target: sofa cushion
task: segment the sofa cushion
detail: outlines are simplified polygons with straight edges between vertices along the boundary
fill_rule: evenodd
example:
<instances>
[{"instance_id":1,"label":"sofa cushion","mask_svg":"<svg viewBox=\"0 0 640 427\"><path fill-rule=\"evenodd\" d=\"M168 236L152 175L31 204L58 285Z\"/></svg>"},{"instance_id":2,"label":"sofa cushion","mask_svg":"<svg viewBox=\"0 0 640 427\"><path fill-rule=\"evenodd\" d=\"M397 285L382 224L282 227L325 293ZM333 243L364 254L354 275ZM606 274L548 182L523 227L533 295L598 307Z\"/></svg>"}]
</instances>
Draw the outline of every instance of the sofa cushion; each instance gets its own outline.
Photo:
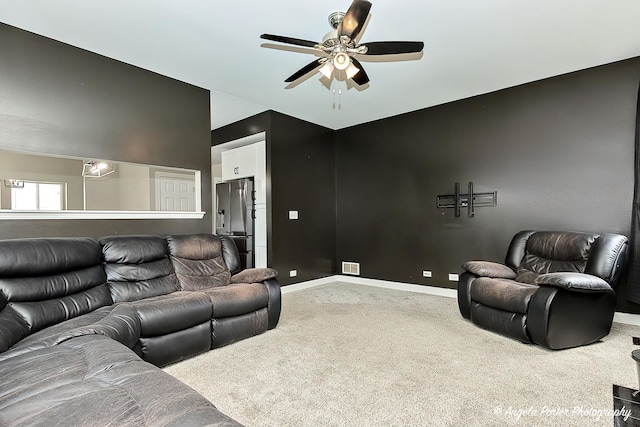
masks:
<instances>
[{"instance_id":1,"label":"sofa cushion","mask_svg":"<svg viewBox=\"0 0 640 427\"><path fill-rule=\"evenodd\" d=\"M53 346L73 337L84 335L105 335L131 348L135 346L140 335L140 323L137 313L132 306L123 304L118 306L113 305L102 307L94 311L48 327L23 339L4 353L0 353L0 361L39 349Z\"/></svg>"},{"instance_id":2,"label":"sofa cushion","mask_svg":"<svg viewBox=\"0 0 640 427\"><path fill-rule=\"evenodd\" d=\"M522 267L517 267L515 281L522 283L531 284L535 284L536 279L540 274Z\"/></svg>"},{"instance_id":3,"label":"sofa cushion","mask_svg":"<svg viewBox=\"0 0 640 427\"><path fill-rule=\"evenodd\" d=\"M224 260L222 244L218 236L205 234L197 235L175 235L166 237L171 260L177 276L181 290L198 290L225 285L229 284L230 273Z\"/></svg>"},{"instance_id":4,"label":"sofa cushion","mask_svg":"<svg viewBox=\"0 0 640 427\"><path fill-rule=\"evenodd\" d=\"M213 307L213 318L221 318L241 315L267 307L269 300L269 295L267 287L260 283L241 283L239 284L232 284L227 286L208 289L201 291L209 296Z\"/></svg>"},{"instance_id":5,"label":"sofa cushion","mask_svg":"<svg viewBox=\"0 0 640 427\"><path fill-rule=\"evenodd\" d=\"M44 238L40 239L6 240L0 242L0 352L6 350L25 337L47 327L85 314L104 306L112 305L112 300L106 285L106 277L101 266L101 249L98 241L87 238Z\"/></svg>"},{"instance_id":6,"label":"sofa cushion","mask_svg":"<svg viewBox=\"0 0 640 427\"><path fill-rule=\"evenodd\" d=\"M163 335L188 328L209 321L212 317L212 305L209 297L205 293L177 291L171 294L154 297L128 303L134 307L140 319L141 329L141 336L150 337Z\"/></svg>"},{"instance_id":7,"label":"sofa cushion","mask_svg":"<svg viewBox=\"0 0 640 427\"><path fill-rule=\"evenodd\" d=\"M104 260L104 267L111 295L114 302L121 302L134 301L155 296L168 294L179 290L178 282L172 265L168 257L168 249L164 238L157 236L112 236L100 238Z\"/></svg>"},{"instance_id":8,"label":"sofa cushion","mask_svg":"<svg viewBox=\"0 0 640 427\"><path fill-rule=\"evenodd\" d=\"M100 264L101 258L100 246L95 239L79 237L77 238L31 238L0 241L0 277L23 277L46 276L68 271L80 270L92 266Z\"/></svg>"},{"instance_id":9,"label":"sofa cushion","mask_svg":"<svg viewBox=\"0 0 640 427\"><path fill-rule=\"evenodd\" d=\"M598 237L598 234L565 232L545 232L536 232L529 237L526 243L525 254L520 264L521 268L540 274L555 272L584 272L592 245Z\"/></svg>"},{"instance_id":10,"label":"sofa cushion","mask_svg":"<svg viewBox=\"0 0 640 427\"><path fill-rule=\"evenodd\" d=\"M470 290L471 300L487 306L511 313L526 313L532 296L538 290L538 286L521 283L507 279L497 279L481 277L473 281L470 286Z\"/></svg>"},{"instance_id":11,"label":"sofa cushion","mask_svg":"<svg viewBox=\"0 0 640 427\"><path fill-rule=\"evenodd\" d=\"M141 323L137 312L133 306L126 304L120 304L115 306L104 318L85 326L79 326L69 330L60 335L56 341L56 345L72 338L88 335L104 335L132 349L138 342L141 332Z\"/></svg>"},{"instance_id":12,"label":"sofa cushion","mask_svg":"<svg viewBox=\"0 0 640 427\"><path fill-rule=\"evenodd\" d=\"M180 426L192 425L235 426L239 424L217 410L215 406L194 390L152 365L143 361L131 350L111 339L103 336L94 335L70 339L60 345L30 352L22 357L10 359L0 364L0 382L4 385L0 389L0 424L16 426L89 425L119 425L142 426L147 425Z\"/></svg>"}]
</instances>

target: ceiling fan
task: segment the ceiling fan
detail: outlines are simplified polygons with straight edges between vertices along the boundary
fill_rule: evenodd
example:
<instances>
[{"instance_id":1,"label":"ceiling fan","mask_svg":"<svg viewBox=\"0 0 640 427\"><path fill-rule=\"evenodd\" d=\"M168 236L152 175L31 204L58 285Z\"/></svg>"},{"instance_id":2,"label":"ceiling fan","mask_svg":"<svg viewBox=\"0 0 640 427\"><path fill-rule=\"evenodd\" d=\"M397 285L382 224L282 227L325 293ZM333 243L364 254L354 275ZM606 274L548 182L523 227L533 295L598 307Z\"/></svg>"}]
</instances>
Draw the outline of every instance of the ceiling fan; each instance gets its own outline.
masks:
<instances>
[{"instance_id":1,"label":"ceiling fan","mask_svg":"<svg viewBox=\"0 0 640 427\"><path fill-rule=\"evenodd\" d=\"M372 3L366 0L354 0L346 13L340 12L334 12L328 17L333 30L326 34L321 43L290 37L267 34L262 34L260 38L277 42L312 48L320 52L323 56L315 60L299 70L284 81L290 83L317 69L329 80L333 74L334 70L344 71L346 78L361 86L366 84L370 81L361 63L353 55L390 55L414 53L422 52L424 46L424 42L408 41L389 41L371 42L360 44L359 41L368 18Z\"/></svg>"}]
</instances>

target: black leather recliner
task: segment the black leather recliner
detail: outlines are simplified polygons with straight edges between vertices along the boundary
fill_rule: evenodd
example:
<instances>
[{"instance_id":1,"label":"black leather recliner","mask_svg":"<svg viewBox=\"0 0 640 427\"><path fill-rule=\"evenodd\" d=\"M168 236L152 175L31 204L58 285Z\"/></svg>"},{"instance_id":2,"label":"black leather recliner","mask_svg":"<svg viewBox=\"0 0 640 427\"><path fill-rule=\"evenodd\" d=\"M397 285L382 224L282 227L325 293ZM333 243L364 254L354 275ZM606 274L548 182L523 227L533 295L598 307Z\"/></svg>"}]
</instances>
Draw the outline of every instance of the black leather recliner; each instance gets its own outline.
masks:
<instances>
[{"instance_id":1,"label":"black leather recliner","mask_svg":"<svg viewBox=\"0 0 640 427\"><path fill-rule=\"evenodd\" d=\"M464 264L458 285L458 303L461 315L481 327L527 343L535 343L550 349L561 349L590 344L604 337L610 332L616 305L615 287L619 279L627 255L628 239L623 235L568 232L530 231L521 231L514 236L507 252L505 264L483 261L470 261Z\"/></svg>"}]
</instances>

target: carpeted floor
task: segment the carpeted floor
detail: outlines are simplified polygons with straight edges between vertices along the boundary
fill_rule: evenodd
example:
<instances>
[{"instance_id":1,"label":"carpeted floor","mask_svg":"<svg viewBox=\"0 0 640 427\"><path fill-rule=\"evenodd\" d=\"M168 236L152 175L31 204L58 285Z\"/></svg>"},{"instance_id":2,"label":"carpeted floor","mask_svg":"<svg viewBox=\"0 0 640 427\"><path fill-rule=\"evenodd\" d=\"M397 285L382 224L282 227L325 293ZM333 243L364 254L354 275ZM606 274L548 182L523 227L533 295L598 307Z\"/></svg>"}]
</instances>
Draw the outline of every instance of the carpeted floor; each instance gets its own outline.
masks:
<instances>
[{"instance_id":1,"label":"carpeted floor","mask_svg":"<svg viewBox=\"0 0 640 427\"><path fill-rule=\"evenodd\" d=\"M220 410L247 426L493 426L513 425L534 426L612 426L612 383L638 389L635 365L630 356L633 346L630 337L640 335L640 327L615 323L610 335L601 342L589 346L554 352L532 345L527 345L478 328L459 315L456 299L346 283L334 283L284 294L280 324L274 330L165 368L167 372L193 387L213 402Z\"/></svg>"}]
</instances>

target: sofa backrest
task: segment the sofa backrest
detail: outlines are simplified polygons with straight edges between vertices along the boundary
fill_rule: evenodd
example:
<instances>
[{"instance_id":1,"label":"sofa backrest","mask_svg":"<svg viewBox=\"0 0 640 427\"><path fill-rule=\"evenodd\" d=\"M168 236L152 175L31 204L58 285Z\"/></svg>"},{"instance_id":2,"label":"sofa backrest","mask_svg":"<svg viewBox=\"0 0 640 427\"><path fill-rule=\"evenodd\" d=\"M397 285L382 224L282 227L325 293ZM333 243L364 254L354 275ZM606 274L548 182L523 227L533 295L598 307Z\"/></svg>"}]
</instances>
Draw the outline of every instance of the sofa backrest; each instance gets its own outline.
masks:
<instances>
[{"instance_id":1,"label":"sofa backrest","mask_svg":"<svg viewBox=\"0 0 640 427\"><path fill-rule=\"evenodd\" d=\"M228 285L230 278L230 272L224 258L223 240L216 235L204 234L190 235L174 235L166 237L171 261L175 270L181 290L193 291L211 287Z\"/></svg>"},{"instance_id":2,"label":"sofa backrest","mask_svg":"<svg viewBox=\"0 0 640 427\"><path fill-rule=\"evenodd\" d=\"M179 290L179 284L172 264L169 258L169 251L165 237L145 235L146 236L112 236L100 238L105 269L109 290L114 303L132 301L171 293Z\"/></svg>"},{"instance_id":3,"label":"sofa backrest","mask_svg":"<svg viewBox=\"0 0 640 427\"><path fill-rule=\"evenodd\" d=\"M101 245L96 240L89 238L35 238L31 239L9 240L0 241L0 352L4 351L25 337L44 328L95 310L113 303L106 283L106 277L101 263L102 257Z\"/></svg>"},{"instance_id":4,"label":"sofa backrest","mask_svg":"<svg viewBox=\"0 0 640 427\"><path fill-rule=\"evenodd\" d=\"M628 241L626 237L621 235L608 233L599 234L593 233L538 231L523 231L514 236L506 257L506 263L517 271L516 281L531 282L539 274L558 272L576 272L594 275L603 279L613 286L618 281L627 252Z\"/></svg>"}]
</instances>

